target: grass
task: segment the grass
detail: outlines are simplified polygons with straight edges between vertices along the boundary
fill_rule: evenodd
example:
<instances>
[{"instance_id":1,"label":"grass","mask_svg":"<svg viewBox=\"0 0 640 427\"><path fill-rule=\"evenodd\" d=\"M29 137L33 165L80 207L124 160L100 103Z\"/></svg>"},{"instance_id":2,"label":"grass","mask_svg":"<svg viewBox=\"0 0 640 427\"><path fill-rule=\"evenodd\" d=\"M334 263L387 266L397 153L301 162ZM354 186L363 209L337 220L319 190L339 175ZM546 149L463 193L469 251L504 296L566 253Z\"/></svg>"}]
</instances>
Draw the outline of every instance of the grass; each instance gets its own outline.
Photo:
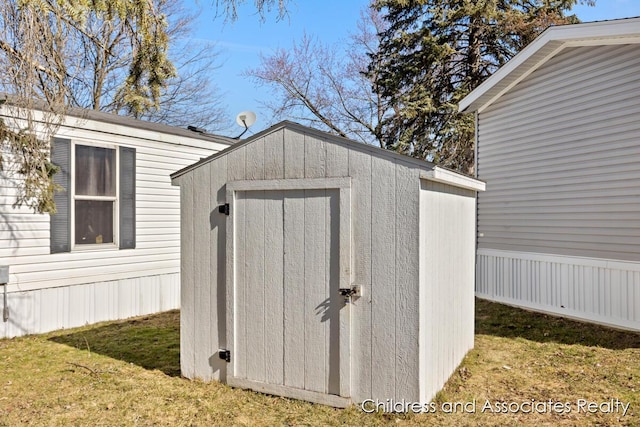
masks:
<instances>
[{"instance_id":1,"label":"grass","mask_svg":"<svg viewBox=\"0 0 640 427\"><path fill-rule=\"evenodd\" d=\"M103 426L316 425L598 425L640 425L640 335L529 312L477 299L475 348L467 356L434 401L436 412L431 414L367 414L354 407L342 410L231 388L217 382L207 383L185 380L179 376L179 313L175 311L139 318L47 334L0 341L0 426L32 425L37 426L90 425ZM578 399L600 403L616 399L631 405L628 414L578 411ZM497 413L482 409L485 403L502 408L501 404L531 402L540 404L536 413ZM560 405L568 404L571 412L561 414L547 409L549 400ZM447 404L467 405L454 413L446 413Z\"/></svg>"}]
</instances>

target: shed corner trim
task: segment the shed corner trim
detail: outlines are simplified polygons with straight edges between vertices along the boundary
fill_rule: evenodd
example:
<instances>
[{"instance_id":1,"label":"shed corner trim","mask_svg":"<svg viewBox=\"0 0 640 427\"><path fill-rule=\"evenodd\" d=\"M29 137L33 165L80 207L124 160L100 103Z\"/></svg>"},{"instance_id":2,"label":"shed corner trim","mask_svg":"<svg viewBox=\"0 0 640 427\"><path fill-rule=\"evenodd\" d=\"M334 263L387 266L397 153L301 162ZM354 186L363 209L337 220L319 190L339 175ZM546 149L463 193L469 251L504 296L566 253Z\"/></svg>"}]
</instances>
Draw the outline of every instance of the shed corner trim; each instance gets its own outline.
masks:
<instances>
[{"instance_id":1,"label":"shed corner trim","mask_svg":"<svg viewBox=\"0 0 640 427\"><path fill-rule=\"evenodd\" d=\"M457 187L475 191L486 191L486 184L483 182L473 178L465 176L461 174L435 166L431 171L425 171L420 173L420 179L438 182L450 185Z\"/></svg>"}]
</instances>

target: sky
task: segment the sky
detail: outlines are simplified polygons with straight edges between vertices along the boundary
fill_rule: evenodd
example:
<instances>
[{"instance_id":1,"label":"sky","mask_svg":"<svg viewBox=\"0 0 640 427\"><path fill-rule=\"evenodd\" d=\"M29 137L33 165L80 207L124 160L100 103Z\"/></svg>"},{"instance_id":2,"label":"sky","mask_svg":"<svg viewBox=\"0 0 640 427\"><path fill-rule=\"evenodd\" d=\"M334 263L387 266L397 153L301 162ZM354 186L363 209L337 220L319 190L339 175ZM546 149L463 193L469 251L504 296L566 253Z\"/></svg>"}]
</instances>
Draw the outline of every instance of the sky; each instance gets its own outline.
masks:
<instances>
[{"instance_id":1,"label":"sky","mask_svg":"<svg viewBox=\"0 0 640 427\"><path fill-rule=\"evenodd\" d=\"M185 0L188 7L198 11L192 43L215 43L219 52L219 67L211 72L211 79L216 82L228 119L227 129L217 133L229 136L237 136L245 129L235 124L235 117L242 111L256 112L257 121L243 137L262 131L273 123L270 112L261 105L272 96L270 88L264 86L260 87L253 80L242 75L246 70L259 67L260 55L268 56L277 48L287 49L305 33L316 37L325 43L336 45L348 39L350 32L354 31L361 10L370 0L290 0L288 17L279 21L275 12L266 15L263 21L256 13L253 0L248 0L240 7L237 22L226 22L221 12L217 12L213 0ZM640 0L597 0L595 7L575 6L573 12L584 22L640 16Z\"/></svg>"}]
</instances>

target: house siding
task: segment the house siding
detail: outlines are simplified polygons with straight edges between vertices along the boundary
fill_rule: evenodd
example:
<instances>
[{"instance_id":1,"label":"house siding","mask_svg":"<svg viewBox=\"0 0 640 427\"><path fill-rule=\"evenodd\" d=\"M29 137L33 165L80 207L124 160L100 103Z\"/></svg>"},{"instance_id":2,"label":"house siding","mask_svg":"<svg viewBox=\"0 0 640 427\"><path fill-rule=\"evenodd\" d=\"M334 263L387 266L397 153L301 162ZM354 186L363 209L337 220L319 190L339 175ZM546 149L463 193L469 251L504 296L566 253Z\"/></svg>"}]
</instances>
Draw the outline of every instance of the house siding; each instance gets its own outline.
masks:
<instances>
[{"instance_id":1,"label":"house siding","mask_svg":"<svg viewBox=\"0 0 640 427\"><path fill-rule=\"evenodd\" d=\"M637 164L640 152L640 60L638 45L616 45L567 48L521 82L479 114L478 143L478 177L488 183L488 190L478 196L478 248L635 261L640 261L638 246L640 235L640 169Z\"/></svg>"},{"instance_id":2,"label":"house siding","mask_svg":"<svg viewBox=\"0 0 640 427\"><path fill-rule=\"evenodd\" d=\"M88 120L75 120L71 118L55 133L59 137L86 143L104 143L136 149L136 245L136 249L84 250L50 254L50 215L34 213L26 207L17 208L13 207L20 178L9 166L0 175L0 265L10 265L9 301L12 326L0 327L0 337L43 332L62 327L70 327L101 321L160 311L179 307L180 235L180 189L172 186L169 174L227 146L184 136L167 135L133 127L108 125ZM73 312L62 322L60 315L42 316L36 314L52 311L44 306L65 307ZM110 285L117 291L116 302L102 305L100 296ZM160 295L148 291L153 286L162 291Z\"/></svg>"},{"instance_id":3,"label":"house siding","mask_svg":"<svg viewBox=\"0 0 640 427\"><path fill-rule=\"evenodd\" d=\"M478 237L476 294L484 298L546 312L640 331L640 249L640 169L637 164L640 154L640 45L615 45L572 47L566 48L478 114L478 177L488 183L486 192L478 195Z\"/></svg>"}]
</instances>

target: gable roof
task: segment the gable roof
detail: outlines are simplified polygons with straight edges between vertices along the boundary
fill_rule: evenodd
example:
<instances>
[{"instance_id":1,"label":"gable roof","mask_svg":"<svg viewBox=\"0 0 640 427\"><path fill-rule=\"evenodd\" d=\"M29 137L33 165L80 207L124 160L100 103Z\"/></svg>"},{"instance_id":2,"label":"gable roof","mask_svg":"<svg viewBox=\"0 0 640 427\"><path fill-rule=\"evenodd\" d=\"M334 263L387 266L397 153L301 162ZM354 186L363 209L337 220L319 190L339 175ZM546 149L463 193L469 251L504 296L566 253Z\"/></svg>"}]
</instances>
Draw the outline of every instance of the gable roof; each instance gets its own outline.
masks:
<instances>
[{"instance_id":1,"label":"gable roof","mask_svg":"<svg viewBox=\"0 0 640 427\"><path fill-rule=\"evenodd\" d=\"M353 149L364 151L374 155L385 157L391 159L396 159L427 170L433 169L436 166L430 162L401 154L371 145L352 140L293 122L284 120L250 137L240 141L229 147L199 161L176 172L171 175L172 180L204 164L226 155L230 152L249 144L267 135L286 128L305 133L314 135L322 139Z\"/></svg>"},{"instance_id":2,"label":"gable roof","mask_svg":"<svg viewBox=\"0 0 640 427\"><path fill-rule=\"evenodd\" d=\"M475 178L437 166L433 163L356 141L289 121L283 121L252 136L180 170L169 175L175 186L175 179L208 163L216 160L269 134L285 129L289 129L306 134L311 134L328 142L343 146L349 149L361 151L380 158L385 158L391 161L398 161L410 166L421 169L420 178L443 183L475 191L485 191L485 183Z\"/></svg>"},{"instance_id":3,"label":"gable roof","mask_svg":"<svg viewBox=\"0 0 640 427\"><path fill-rule=\"evenodd\" d=\"M640 17L550 27L473 91L459 102L459 112L480 112L486 108L505 93L564 49L570 47L640 43Z\"/></svg>"}]
</instances>

